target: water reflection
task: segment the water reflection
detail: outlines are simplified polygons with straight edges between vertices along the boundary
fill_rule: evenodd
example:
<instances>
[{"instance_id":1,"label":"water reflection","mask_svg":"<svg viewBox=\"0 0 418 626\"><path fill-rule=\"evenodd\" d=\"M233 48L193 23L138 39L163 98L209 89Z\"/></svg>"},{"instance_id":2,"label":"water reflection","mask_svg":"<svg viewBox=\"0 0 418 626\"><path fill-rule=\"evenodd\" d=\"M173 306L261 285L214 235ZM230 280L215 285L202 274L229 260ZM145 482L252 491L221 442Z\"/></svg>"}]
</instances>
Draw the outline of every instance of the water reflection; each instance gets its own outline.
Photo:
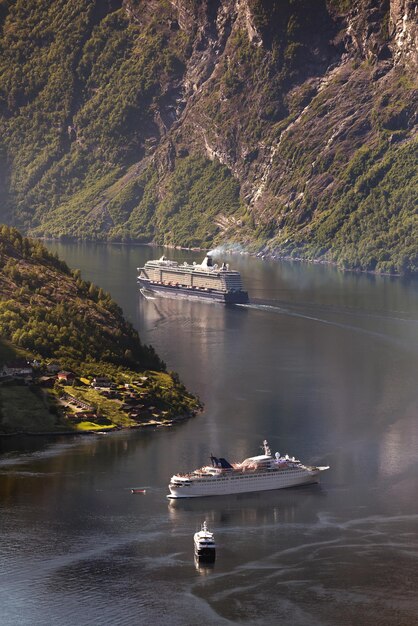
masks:
<instances>
[{"instance_id":1,"label":"water reflection","mask_svg":"<svg viewBox=\"0 0 418 626\"><path fill-rule=\"evenodd\" d=\"M311 485L273 491L202 498L178 499L168 499L168 509L170 520L177 526L181 526L192 514L194 519L207 519L209 526L227 528L233 528L241 526L258 528L279 523L292 523L301 518L315 520L315 511L325 504L321 501L326 497L326 493L319 484Z\"/></svg>"},{"instance_id":2,"label":"water reflection","mask_svg":"<svg viewBox=\"0 0 418 626\"><path fill-rule=\"evenodd\" d=\"M196 571L202 576L207 576L213 573L213 572L215 568L215 561L211 562L200 559L195 555L194 558L194 562Z\"/></svg>"},{"instance_id":3,"label":"water reflection","mask_svg":"<svg viewBox=\"0 0 418 626\"><path fill-rule=\"evenodd\" d=\"M415 377L418 363L418 291L416 283L340 272L336 269L234 257L230 264L241 271L255 308L226 307L196 302L142 299L135 286L136 267L163 252L148 247L77 244L50 244L74 267L81 267L83 276L109 290L138 328L144 343L152 343L165 361L205 403L205 413L173 429L48 442L44 439L1 442L0 473L1 574L0 597L3 624L28 626L48 620L67 626L77 623L122 624L169 621L170 625L238 623L264 624L274 619L302 626L340 624L342 615L347 623L414 625L418 609L415 587L418 472L418 401ZM256 454L263 439L267 437L272 449L298 457L304 462L331 466L319 485L263 493L188 500L166 501L167 485L171 474L192 470L205 464L211 452L235 462ZM198 572L194 561L193 534L205 518L214 530L218 548L215 570ZM200 253L169 251L168 255L178 260L200 261ZM144 497L132 495L130 489L139 486L147 488Z\"/></svg>"}]
</instances>

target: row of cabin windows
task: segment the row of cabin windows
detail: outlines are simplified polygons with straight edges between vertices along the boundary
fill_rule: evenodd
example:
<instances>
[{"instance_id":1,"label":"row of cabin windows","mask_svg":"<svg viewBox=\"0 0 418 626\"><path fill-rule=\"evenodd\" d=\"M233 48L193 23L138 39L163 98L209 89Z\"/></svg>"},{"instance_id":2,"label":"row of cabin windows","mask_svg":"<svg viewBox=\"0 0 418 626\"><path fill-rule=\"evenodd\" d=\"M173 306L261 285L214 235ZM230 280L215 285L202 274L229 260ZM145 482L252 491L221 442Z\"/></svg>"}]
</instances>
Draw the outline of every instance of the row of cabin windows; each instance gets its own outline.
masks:
<instances>
[{"instance_id":1,"label":"row of cabin windows","mask_svg":"<svg viewBox=\"0 0 418 626\"><path fill-rule=\"evenodd\" d=\"M254 480L277 475L270 472L268 473L258 474L255 476L248 475L242 476L229 476L217 479L218 478L211 478L209 483L218 482L223 482L227 481L231 479L235 480L239 479ZM298 470L280 470L280 473L283 474L299 472L305 472L305 470L300 469ZM192 484L199 482L207 483L209 479L195 479ZM190 484L189 482L185 484Z\"/></svg>"},{"instance_id":2,"label":"row of cabin windows","mask_svg":"<svg viewBox=\"0 0 418 626\"><path fill-rule=\"evenodd\" d=\"M192 273L186 274L180 274L173 272L162 271L154 269L148 271L148 277L152 280L166 282L164 283L172 282L173 284L178 283L186 286L192 284L200 287L225 288L242 288L241 276L225 276L217 277L204 275L200 276Z\"/></svg>"}]
</instances>

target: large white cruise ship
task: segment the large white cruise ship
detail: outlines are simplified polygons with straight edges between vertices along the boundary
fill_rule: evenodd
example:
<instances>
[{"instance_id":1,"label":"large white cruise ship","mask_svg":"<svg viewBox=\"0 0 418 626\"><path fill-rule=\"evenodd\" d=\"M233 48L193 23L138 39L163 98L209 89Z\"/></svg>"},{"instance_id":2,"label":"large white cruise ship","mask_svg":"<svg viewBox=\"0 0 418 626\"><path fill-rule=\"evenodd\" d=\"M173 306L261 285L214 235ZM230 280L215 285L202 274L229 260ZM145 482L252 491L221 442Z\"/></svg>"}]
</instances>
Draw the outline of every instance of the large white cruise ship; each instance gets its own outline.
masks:
<instances>
[{"instance_id":1,"label":"large white cruise ship","mask_svg":"<svg viewBox=\"0 0 418 626\"><path fill-rule=\"evenodd\" d=\"M176 474L172 476L169 485L170 493L167 498L186 498L222 495L278 489L319 482L319 476L322 471L329 469L329 466L306 466L296 459L287 455L282 456L277 452L272 456L268 443L263 441L264 454L248 458L241 462L230 464L225 458L217 458L211 455L211 465L203 467L187 474Z\"/></svg>"},{"instance_id":2,"label":"large white cruise ship","mask_svg":"<svg viewBox=\"0 0 418 626\"><path fill-rule=\"evenodd\" d=\"M159 296L184 298L189 299L196 299L219 302L226 304L242 304L248 302L248 293L243 288L241 277L238 271L230 269L228 264L224 263L219 267L213 260L210 254L207 254L201 264L189 264L185 261L182 265L163 256L157 260L147 261L144 267L137 268L139 274L137 280L142 289Z\"/></svg>"}]
</instances>

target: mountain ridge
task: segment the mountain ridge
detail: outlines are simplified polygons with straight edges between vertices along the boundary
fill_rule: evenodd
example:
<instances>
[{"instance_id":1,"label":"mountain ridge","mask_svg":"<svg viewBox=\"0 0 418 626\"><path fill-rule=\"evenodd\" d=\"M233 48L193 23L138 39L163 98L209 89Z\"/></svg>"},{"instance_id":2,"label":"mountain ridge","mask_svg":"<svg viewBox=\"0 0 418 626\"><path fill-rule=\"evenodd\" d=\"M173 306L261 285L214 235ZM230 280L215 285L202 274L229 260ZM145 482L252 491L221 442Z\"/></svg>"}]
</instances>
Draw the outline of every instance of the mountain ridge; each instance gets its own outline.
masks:
<instances>
[{"instance_id":1,"label":"mountain ridge","mask_svg":"<svg viewBox=\"0 0 418 626\"><path fill-rule=\"evenodd\" d=\"M279 0L218 0L131 1L98 3L84 1L51 3L44 0L28 9L40 42L32 56L22 50L23 35L18 31L8 49L9 67L22 68L21 56L28 60L17 87L26 81L26 96L14 91L15 104L3 84L0 112L6 156L11 173L9 182L3 180L4 204L8 203L8 219L36 236L64 236L209 247L221 243L238 243L251 251L268 251L286 256L335 262L343 267L386 272L413 273L417 271L418 232L416 215L417 163L417 3L408 1ZM3 3L2 43L10 42L10 24L21 25L22 1ZM35 52L57 57L58 78L66 70L63 95L55 94L56 85ZM57 35L68 35L74 48L65 66ZM46 14L50 19L50 44L41 25ZM39 123L24 127L24 113ZM51 119L55 116L60 131L53 136ZM53 116L40 109L41 102L53 110ZM39 127L45 127L49 137L39 136ZM33 41L33 28L25 34Z\"/></svg>"}]
</instances>

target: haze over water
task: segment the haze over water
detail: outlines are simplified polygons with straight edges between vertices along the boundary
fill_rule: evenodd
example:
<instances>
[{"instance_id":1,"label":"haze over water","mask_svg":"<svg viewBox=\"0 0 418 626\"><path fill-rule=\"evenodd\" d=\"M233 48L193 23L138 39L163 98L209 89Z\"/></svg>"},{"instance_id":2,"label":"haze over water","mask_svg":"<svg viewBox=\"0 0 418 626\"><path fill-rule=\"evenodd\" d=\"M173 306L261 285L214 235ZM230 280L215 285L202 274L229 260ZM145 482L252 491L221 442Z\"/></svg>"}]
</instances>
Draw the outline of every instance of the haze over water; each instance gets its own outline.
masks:
<instances>
[{"instance_id":1,"label":"haze over water","mask_svg":"<svg viewBox=\"0 0 418 626\"><path fill-rule=\"evenodd\" d=\"M109 290L139 331L143 342L152 344L163 359L205 403L205 413L172 429L75 438L8 440L0 441L0 601L2 626L49 624L266 624L272 622L303 626L418 625L417 573L418 569L418 387L418 283L342 272L328 267L263 261L240 256L226 257L232 267L240 270L252 304L233 307L181 300L142 298L136 288L136 267L163 254L161 249L136 246L49 243L49 247L90 280ZM170 475L206 464L210 453L235 461L259 453L262 439L267 438L273 451L291 454L305 462L332 466L322 477L321 485L254 494L173 502L165 498ZM192 535L205 518L215 534L218 548L214 569L195 568ZM201 253L165 251L172 259L201 261ZM146 487L147 495L131 495L130 487Z\"/></svg>"}]
</instances>

